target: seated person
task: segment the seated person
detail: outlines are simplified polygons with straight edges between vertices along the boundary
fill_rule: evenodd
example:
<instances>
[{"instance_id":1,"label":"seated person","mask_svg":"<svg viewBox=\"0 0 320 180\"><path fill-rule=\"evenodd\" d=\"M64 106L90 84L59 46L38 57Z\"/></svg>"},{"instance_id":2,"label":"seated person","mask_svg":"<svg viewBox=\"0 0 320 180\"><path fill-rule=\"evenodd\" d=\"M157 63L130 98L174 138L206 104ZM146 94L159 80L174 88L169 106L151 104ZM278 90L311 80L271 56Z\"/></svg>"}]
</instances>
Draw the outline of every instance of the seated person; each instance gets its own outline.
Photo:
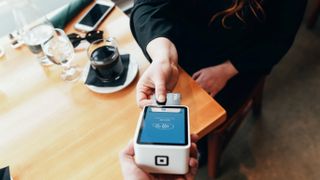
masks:
<instances>
[{"instance_id":1,"label":"seated person","mask_svg":"<svg viewBox=\"0 0 320 180\"><path fill-rule=\"evenodd\" d=\"M137 87L137 102L140 107L151 104L150 96L155 93L159 102L165 101L165 95L168 91L172 91L176 84L179 77L178 64L209 94L226 109L228 117L233 115L237 111L247 98L260 78L266 76L287 52L292 45L305 11L307 0L232 0L228 1L222 0L136 0L132 11L130 24L133 35L147 58L152 62L139 80Z\"/></svg>"}]
</instances>

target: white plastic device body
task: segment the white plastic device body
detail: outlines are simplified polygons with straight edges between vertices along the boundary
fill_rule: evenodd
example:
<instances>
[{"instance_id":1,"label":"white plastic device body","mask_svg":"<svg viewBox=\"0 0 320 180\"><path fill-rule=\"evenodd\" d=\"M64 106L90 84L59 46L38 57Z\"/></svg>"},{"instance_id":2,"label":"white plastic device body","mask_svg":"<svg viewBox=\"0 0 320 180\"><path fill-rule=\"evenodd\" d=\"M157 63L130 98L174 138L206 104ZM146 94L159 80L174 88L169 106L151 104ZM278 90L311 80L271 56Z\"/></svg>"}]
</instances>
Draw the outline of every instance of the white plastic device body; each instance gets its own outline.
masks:
<instances>
[{"instance_id":1,"label":"white plastic device body","mask_svg":"<svg viewBox=\"0 0 320 180\"><path fill-rule=\"evenodd\" d=\"M137 165L145 171L150 173L169 174L186 174L189 169L188 163L189 159L189 154L191 142L190 137L189 112L188 107L179 105L180 106L161 106L164 107L182 107L187 108L187 121L186 126L187 136L186 145L177 145L155 144L142 144L138 142L139 134L142 124L145 110L146 106L140 114L139 120L137 126L135 133L134 140L135 161Z\"/></svg>"}]
</instances>

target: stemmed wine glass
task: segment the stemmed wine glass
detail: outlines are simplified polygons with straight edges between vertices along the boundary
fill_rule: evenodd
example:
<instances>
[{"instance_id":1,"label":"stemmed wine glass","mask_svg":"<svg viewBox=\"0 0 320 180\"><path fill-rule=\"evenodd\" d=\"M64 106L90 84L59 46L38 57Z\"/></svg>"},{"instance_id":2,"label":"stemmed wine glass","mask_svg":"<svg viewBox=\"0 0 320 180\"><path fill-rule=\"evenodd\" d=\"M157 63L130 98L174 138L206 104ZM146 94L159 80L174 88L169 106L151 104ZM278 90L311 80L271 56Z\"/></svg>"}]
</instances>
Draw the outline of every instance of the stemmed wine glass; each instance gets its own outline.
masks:
<instances>
[{"instance_id":1,"label":"stemmed wine glass","mask_svg":"<svg viewBox=\"0 0 320 180\"><path fill-rule=\"evenodd\" d=\"M62 70L61 78L66 81L73 81L77 80L80 76L80 70L75 66L71 66L71 62L75 54L74 49L69 39L65 33L62 29L54 29L54 32L50 39L41 44L41 46L46 56L54 63L63 67L63 72Z\"/></svg>"},{"instance_id":2,"label":"stemmed wine glass","mask_svg":"<svg viewBox=\"0 0 320 180\"><path fill-rule=\"evenodd\" d=\"M35 4L29 0L25 0L21 1L16 0L12 2L12 10L16 23L18 27L18 30L21 35L21 39L29 48L32 53L36 55L40 62L40 64L45 66L52 64L44 54L41 48L41 44L46 41L52 36L54 29L53 25L51 24L45 16L41 16L41 14L39 10Z\"/></svg>"}]
</instances>

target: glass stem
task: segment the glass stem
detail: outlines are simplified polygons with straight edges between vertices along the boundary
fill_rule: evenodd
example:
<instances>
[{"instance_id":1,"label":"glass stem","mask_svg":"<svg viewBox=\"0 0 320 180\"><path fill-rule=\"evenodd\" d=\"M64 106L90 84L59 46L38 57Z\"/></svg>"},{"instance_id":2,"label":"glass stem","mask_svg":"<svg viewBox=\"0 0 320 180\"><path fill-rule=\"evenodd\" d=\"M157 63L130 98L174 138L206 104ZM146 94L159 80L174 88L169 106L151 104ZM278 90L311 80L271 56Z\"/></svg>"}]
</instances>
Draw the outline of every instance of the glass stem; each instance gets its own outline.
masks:
<instances>
[{"instance_id":1,"label":"glass stem","mask_svg":"<svg viewBox=\"0 0 320 180\"><path fill-rule=\"evenodd\" d=\"M70 63L63 63L62 65L65 73L68 73L70 71L71 67Z\"/></svg>"}]
</instances>

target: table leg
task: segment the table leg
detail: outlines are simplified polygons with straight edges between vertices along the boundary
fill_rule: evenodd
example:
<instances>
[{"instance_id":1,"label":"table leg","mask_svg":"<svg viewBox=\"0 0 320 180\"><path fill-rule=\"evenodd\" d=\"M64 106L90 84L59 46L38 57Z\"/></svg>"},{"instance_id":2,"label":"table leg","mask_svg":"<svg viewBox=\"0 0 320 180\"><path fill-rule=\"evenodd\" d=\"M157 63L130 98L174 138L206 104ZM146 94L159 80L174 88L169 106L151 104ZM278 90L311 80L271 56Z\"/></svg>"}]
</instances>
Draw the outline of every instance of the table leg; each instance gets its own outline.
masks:
<instances>
[{"instance_id":1,"label":"table leg","mask_svg":"<svg viewBox=\"0 0 320 180\"><path fill-rule=\"evenodd\" d=\"M219 134L217 134L213 132L212 131L209 135L208 133L208 162L207 166L208 170L208 176L211 180L215 179L215 178L217 174L217 169L220 156L220 138Z\"/></svg>"}]
</instances>

